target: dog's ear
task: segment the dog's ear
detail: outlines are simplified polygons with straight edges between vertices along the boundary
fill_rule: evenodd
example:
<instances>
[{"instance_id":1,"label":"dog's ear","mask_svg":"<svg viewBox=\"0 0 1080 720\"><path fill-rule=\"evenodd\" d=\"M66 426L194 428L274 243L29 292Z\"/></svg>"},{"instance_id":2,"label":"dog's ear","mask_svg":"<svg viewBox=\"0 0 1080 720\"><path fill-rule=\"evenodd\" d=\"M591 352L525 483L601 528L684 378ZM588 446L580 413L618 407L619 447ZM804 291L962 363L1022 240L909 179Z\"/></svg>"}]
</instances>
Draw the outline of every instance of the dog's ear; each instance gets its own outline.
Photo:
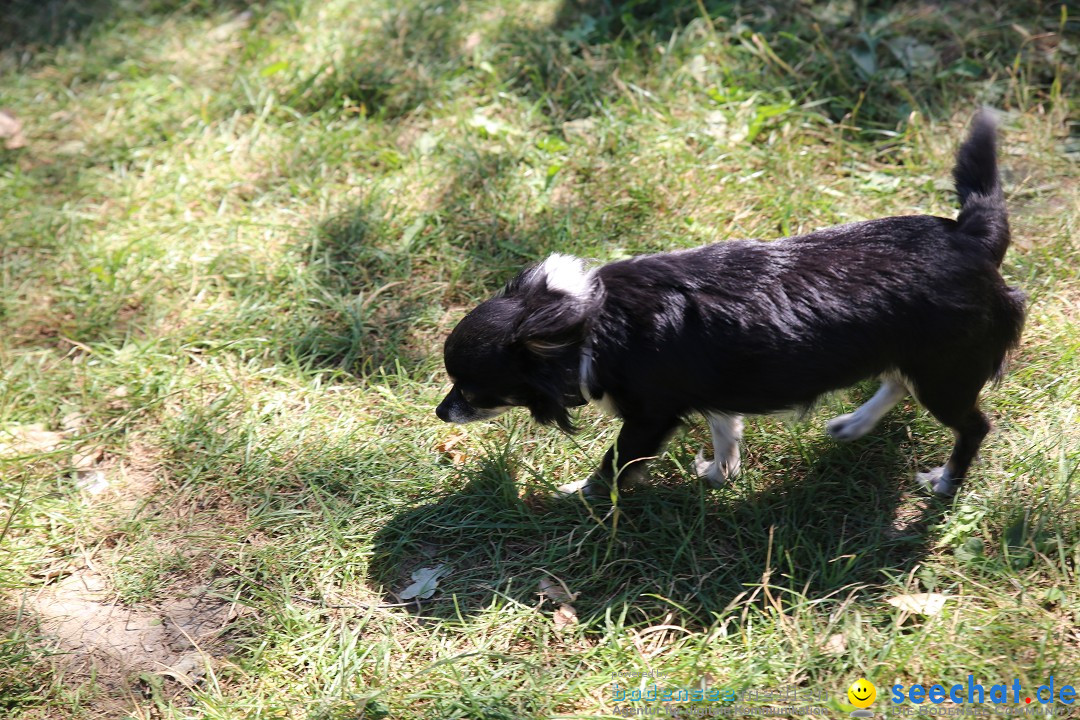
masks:
<instances>
[{"instance_id":1,"label":"dog's ear","mask_svg":"<svg viewBox=\"0 0 1080 720\"><path fill-rule=\"evenodd\" d=\"M541 356L555 356L567 349L579 346L585 338L589 313L595 303L591 276L580 259L558 254L551 256L539 265L523 272L508 285L505 293L517 296L523 304L523 312L514 333L515 340L533 354Z\"/></svg>"},{"instance_id":2,"label":"dog's ear","mask_svg":"<svg viewBox=\"0 0 1080 720\"><path fill-rule=\"evenodd\" d=\"M515 339L532 354L542 356L555 356L568 349L578 347L585 340L587 321L586 307L562 297L552 296L526 305L526 310L515 332Z\"/></svg>"}]
</instances>

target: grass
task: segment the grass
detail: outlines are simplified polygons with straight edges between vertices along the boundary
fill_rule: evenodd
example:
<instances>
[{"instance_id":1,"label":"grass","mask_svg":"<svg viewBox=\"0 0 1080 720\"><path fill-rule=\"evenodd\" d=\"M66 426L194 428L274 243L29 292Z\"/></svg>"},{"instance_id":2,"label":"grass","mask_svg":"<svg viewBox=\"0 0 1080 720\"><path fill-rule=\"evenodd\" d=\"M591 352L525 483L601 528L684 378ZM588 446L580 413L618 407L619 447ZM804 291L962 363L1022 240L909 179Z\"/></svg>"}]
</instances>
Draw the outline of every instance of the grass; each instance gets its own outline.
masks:
<instances>
[{"instance_id":1,"label":"grass","mask_svg":"<svg viewBox=\"0 0 1080 720\"><path fill-rule=\"evenodd\" d=\"M957 3L946 12L921 4L542 1L443 2L53 0L0 7L0 104L21 120L26 147L0 150L0 429L0 677L0 708L10 718L488 718L613 717L612 673L660 672L665 687L820 690L834 716L850 710L843 692L860 675L877 684L882 714L891 684L982 682L1080 681L1080 512L1077 505L1080 282L1076 10L1054 2ZM823 437L823 421L869 396L870 384L837 394L804 418L748 421L742 478L726 490L704 489L686 469L708 432L695 422L654 466L654 483L622 494L613 505L548 501L549 489L590 472L617 425L588 409L573 439L512 414L485 426L445 427L431 412L446 387L438 348L457 318L523 266L556 249L602 260L741 237L766 239L860 218L919 212L953 215L950 160L972 110L984 102L1003 110L1002 161L1015 238L1003 272L1029 294L1029 325L1007 378L984 397L997 426L963 492L950 504L917 493L911 472L941 463L952 438L909 400L870 437L846 446ZM212 632L199 630L200 667L166 671L57 634L48 597L93 581L95 604L176 620L165 611L176 598L201 598L222 613ZM430 600L398 605L414 570L448 566ZM886 601L913 592L947 596L940 614L907 613ZM542 581L558 580L574 599L537 595ZM573 623L558 620L558 605L573 606Z\"/></svg>"}]
</instances>

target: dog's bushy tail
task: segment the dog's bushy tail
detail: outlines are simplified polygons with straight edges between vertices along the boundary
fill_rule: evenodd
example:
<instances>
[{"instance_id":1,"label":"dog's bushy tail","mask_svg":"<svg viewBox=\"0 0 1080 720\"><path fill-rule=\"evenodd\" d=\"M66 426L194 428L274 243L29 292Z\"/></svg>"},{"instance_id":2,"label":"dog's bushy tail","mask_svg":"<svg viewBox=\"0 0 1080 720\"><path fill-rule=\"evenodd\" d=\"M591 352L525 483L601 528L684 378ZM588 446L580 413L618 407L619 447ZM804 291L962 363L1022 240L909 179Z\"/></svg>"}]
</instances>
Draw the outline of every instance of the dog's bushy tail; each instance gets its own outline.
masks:
<instances>
[{"instance_id":1,"label":"dog's bushy tail","mask_svg":"<svg viewBox=\"0 0 1080 720\"><path fill-rule=\"evenodd\" d=\"M996 123L988 110L981 110L974 118L967 138L959 149L953 173L955 185L961 208L957 221L960 232L979 240L986 248L997 264L1001 263L1009 244L1010 236L1007 212L997 167L996 150Z\"/></svg>"}]
</instances>

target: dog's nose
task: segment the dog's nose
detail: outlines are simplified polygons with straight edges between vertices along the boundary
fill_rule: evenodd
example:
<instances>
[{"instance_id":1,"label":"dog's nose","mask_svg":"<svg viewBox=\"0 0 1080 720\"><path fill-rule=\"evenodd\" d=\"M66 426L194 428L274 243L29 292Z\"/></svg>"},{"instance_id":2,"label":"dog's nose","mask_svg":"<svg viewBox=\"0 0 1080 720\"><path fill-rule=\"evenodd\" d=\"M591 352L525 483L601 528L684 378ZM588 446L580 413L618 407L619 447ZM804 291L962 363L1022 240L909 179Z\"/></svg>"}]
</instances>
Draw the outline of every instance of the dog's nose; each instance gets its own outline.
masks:
<instances>
[{"instance_id":1,"label":"dog's nose","mask_svg":"<svg viewBox=\"0 0 1080 720\"><path fill-rule=\"evenodd\" d=\"M437 417L445 422L449 422L450 420L449 411L445 403L441 403L435 410Z\"/></svg>"}]
</instances>

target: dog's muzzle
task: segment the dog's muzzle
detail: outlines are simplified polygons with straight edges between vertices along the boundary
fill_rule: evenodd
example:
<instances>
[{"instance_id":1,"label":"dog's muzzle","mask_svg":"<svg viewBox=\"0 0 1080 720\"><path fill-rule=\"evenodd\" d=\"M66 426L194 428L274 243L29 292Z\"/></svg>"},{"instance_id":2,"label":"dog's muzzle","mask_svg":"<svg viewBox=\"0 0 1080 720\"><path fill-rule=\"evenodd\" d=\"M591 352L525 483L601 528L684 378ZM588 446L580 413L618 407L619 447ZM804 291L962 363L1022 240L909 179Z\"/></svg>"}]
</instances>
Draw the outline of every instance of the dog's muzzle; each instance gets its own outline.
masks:
<instances>
[{"instance_id":1,"label":"dog's muzzle","mask_svg":"<svg viewBox=\"0 0 1080 720\"><path fill-rule=\"evenodd\" d=\"M451 420L449 407L448 407L446 399L437 406L435 413L439 419L445 422L450 422Z\"/></svg>"},{"instance_id":2,"label":"dog's muzzle","mask_svg":"<svg viewBox=\"0 0 1080 720\"><path fill-rule=\"evenodd\" d=\"M437 407L435 412L438 417L445 422L458 423L466 423L491 419L507 411L511 406L502 406L491 408L477 408L466 401L456 388L451 391Z\"/></svg>"}]
</instances>

